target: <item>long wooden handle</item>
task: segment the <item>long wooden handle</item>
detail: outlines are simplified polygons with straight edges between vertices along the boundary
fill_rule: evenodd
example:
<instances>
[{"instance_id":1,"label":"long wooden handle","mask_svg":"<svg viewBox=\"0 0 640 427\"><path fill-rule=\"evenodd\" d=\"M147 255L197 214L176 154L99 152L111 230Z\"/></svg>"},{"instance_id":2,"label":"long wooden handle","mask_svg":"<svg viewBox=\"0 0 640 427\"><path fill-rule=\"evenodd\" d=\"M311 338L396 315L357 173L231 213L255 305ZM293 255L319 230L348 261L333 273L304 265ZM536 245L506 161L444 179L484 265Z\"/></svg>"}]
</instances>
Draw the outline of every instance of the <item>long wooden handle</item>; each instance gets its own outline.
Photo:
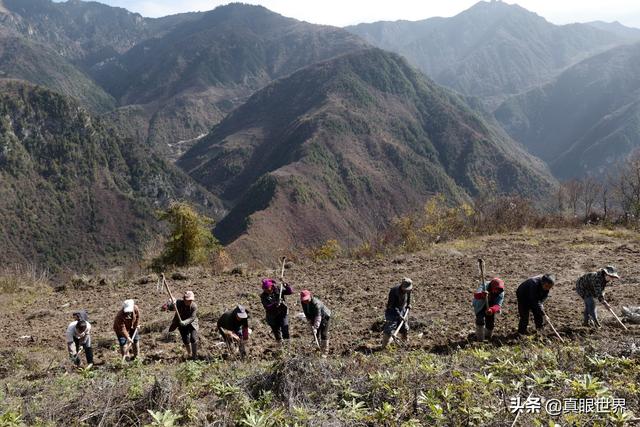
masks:
<instances>
[{"instance_id":1,"label":"long wooden handle","mask_svg":"<svg viewBox=\"0 0 640 427\"><path fill-rule=\"evenodd\" d=\"M481 257L480 259L479 257L478 262L480 274L480 284L482 288L484 290L485 278L484 265L484 261ZM488 289L485 289L486 293L485 298L485 310L489 310L489 302Z\"/></svg>"},{"instance_id":2,"label":"long wooden handle","mask_svg":"<svg viewBox=\"0 0 640 427\"><path fill-rule=\"evenodd\" d=\"M282 295L284 284L284 273L285 269L286 257L282 257L282 263L280 279L281 279L279 294L279 302L282 301Z\"/></svg>"},{"instance_id":3,"label":"long wooden handle","mask_svg":"<svg viewBox=\"0 0 640 427\"><path fill-rule=\"evenodd\" d=\"M409 310L408 308L407 310L404 317L403 317L401 322L393 334L394 339L395 338L404 324L407 318L408 318Z\"/></svg>"},{"instance_id":4,"label":"long wooden handle","mask_svg":"<svg viewBox=\"0 0 640 427\"><path fill-rule=\"evenodd\" d=\"M282 257L281 275L280 276L281 280L284 280L284 276L286 260L286 257Z\"/></svg>"},{"instance_id":5,"label":"long wooden handle","mask_svg":"<svg viewBox=\"0 0 640 427\"><path fill-rule=\"evenodd\" d=\"M557 337L559 338L562 343L565 343L565 341L559 334L555 328L548 315L545 312L545 317L547 321Z\"/></svg>"},{"instance_id":6,"label":"long wooden handle","mask_svg":"<svg viewBox=\"0 0 640 427\"><path fill-rule=\"evenodd\" d=\"M164 273L162 273L162 281L165 288L174 306L176 314L180 322L182 322L181 316L180 315L178 311L177 303L172 294L165 277Z\"/></svg>"},{"instance_id":7,"label":"long wooden handle","mask_svg":"<svg viewBox=\"0 0 640 427\"><path fill-rule=\"evenodd\" d=\"M607 310L611 313L621 326L626 330L628 330L628 328L620 319L610 307L611 306L606 305Z\"/></svg>"}]
</instances>

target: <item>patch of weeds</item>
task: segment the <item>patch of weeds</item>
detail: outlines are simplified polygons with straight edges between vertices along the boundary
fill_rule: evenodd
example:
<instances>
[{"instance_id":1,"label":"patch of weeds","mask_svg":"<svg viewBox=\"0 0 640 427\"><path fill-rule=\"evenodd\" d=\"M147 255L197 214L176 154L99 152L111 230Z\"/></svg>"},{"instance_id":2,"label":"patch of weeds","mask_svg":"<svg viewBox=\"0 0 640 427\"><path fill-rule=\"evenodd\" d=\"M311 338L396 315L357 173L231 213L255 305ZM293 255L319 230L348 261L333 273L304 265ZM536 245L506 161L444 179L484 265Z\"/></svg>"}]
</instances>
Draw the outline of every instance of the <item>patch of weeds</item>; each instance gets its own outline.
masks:
<instances>
[{"instance_id":1,"label":"patch of weeds","mask_svg":"<svg viewBox=\"0 0 640 427\"><path fill-rule=\"evenodd\" d=\"M20 427L25 426L23 419L22 414L16 410L7 410L0 415L0 427Z\"/></svg>"},{"instance_id":2,"label":"patch of weeds","mask_svg":"<svg viewBox=\"0 0 640 427\"><path fill-rule=\"evenodd\" d=\"M178 380L182 383L187 385L192 384L202 378L204 370L204 363L199 361L188 361L180 365L176 372L176 376Z\"/></svg>"},{"instance_id":3,"label":"patch of weeds","mask_svg":"<svg viewBox=\"0 0 640 427\"><path fill-rule=\"evenodd\" d=\"M176 426L178 422L181 418L181 416L173 413L170 409L163 411L157 411L147 410L153 420L150 424L146 424L145 427L172 427Z\"/></svg>"}]
</instances>

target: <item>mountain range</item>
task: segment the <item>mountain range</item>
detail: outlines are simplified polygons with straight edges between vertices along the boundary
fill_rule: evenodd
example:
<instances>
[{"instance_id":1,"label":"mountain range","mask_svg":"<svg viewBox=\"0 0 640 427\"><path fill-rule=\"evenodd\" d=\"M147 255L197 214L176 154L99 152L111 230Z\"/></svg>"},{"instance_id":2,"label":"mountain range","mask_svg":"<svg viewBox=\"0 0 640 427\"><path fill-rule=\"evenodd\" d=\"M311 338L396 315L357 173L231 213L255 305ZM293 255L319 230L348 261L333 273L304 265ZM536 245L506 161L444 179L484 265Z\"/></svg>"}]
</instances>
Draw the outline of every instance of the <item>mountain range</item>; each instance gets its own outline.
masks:
<instances>
[{"instance_id":1,"label":"mountain range","mask_svg":"<svg viewBox=\"0 0 640 427\"><path fill-rule=\"evenodd\" d=\"M604 22L557 26L518 6L484 1L451 18L364 24L344 29L310 24L281 16L262 7L233 3L207 12L189 13L154 19L91 1L0 0L0 108L4 111L0 140L1 243L7 248L0 261L32 262L57 268L68 266L92 267L140 255L161 230L152 213L173 199L187 199L218 222L214 233L241 259L268 259L276 249L311 247L333 238L353 245L373 236L397 216L416 211L432 194L443 193L452 201L463 201L488 192L518 194L541 200L558 184L554 175L562 179L589 173L605 173L636 147L639 129L637 76L639 30Z\"/></svg>"},{"instance_id":2,"label":"mountain range","mask_svg":"<svg viewBox=\"0 0 640 427\"><path fill-rule=\"evenodd\" d=\"M429 196L440 193L460 202L489 188L499 193L517 193L532 196L548 193L555 183L543 164L486 123L457 96L433 83L398 56L378 49L366 49L313 65L275 82L258 92L220 123L179 160L178 165L201 184L232 207L231 211L216 227L217 236L236 251L262 259L276 248L307 247L320 243L330 236L352 236L350 243L356 244L373 235L393 218L421 206Z\"/></svg>"},{"instance_id":3,"label":"mountain range","mask_svg":"<svg viewBox=\"0 0 640 427\"><path fill-rule=\"evenodd\" d=\"M348 27L346 28L376 46L399 53L438 83L451 88L463 94L480 97L491 109L507 97L535 87L549 81L567 67L594 54L629 41L628 35L620 36L620 26L613 30L610 25L586 24L554 25L537 15L517 5L511 5L500 1L480 2L469 9L451 18L432 18L420 21L379 22Z\"/></svg>"}]
</instances>

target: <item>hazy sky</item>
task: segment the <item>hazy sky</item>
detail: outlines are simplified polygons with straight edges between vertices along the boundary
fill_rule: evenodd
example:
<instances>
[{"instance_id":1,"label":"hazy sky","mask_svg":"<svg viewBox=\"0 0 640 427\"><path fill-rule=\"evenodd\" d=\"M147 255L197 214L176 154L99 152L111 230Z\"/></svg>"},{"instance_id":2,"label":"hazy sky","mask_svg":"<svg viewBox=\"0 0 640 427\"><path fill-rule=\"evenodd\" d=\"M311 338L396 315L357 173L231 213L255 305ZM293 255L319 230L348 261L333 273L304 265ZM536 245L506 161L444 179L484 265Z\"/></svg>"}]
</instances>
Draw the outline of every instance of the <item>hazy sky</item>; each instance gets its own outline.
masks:
<instances>
[{"instance_id":1,"label":"hazy sky","mask_svg":"<svg viewBox=\"0 0 640 427\"><path fill-rule=\"evenodd\" d=\"M245 3L260 4L283 15L314 23L342 26L363 22L404 19L417 20L435 16L452 16L475 4L478 0L244 0ZM510 0L506 3L517 3L557 24L598 20L617 21L629 26L640 27L640 0L526 0L514 1ZM210 0L98 0L103 3L128 9L150 17L158 17L181 12L209 10L230 1Z\"/></svg>"}]
</instances>

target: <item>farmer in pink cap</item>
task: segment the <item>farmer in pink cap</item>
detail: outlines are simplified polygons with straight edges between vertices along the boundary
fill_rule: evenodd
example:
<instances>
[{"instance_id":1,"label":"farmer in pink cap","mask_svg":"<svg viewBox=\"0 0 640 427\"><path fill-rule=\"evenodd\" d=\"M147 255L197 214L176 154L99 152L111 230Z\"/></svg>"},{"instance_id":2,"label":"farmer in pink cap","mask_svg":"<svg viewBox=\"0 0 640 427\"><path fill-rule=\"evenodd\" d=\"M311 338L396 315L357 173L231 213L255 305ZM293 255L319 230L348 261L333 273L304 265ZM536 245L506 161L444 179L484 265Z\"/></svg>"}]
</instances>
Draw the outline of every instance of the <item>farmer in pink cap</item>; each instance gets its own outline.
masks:
<instances>
[{"instance_id":1,"label":"farmer in pink cap","mask_svg":"<svg viewBox=\"0 0 640 427\"><path fill-rule=\"evenodd\" d=\"M304 314L312 329L315 338L320 340L319 343L319 347L324 357L328 352L328 331L331 312L318 298L312 296L311 292L307 290L303 290L300 294L301 301Z\"/></svg>"},{"instance_id":2,"label":"farmer in pink cap","mask_svg":"<svg viewBox=\"0 0 640 427\"><path fill-rule=\"evenodd\" d=\"M288 308L285 303L284 296L292 294L292 289L289 284L283 283L277 287L275 280L267 278L262 280L262 288L263 292L260 296L262 304L266 312L266 322L271 328L274 336L278 344L282 344L282 340L289 340Z\"/></svg>"},{"instance_id":3,"label":"farmer in pink cap","mask_svg":"<svg viewBox=\"0 0 640 427\"><path fill-rule=\"evenodd\" d=\"M197 306L194 300L194 293L191 291L186 291L182 299L178 299L174 304L170 302L164 305L162 309L167 309L171 311L177 311L168 332L173 332L176 328L179 330L186 352L187 358L197 359L198 324L197 311Z\"/></svg>"},{"instance_id":4,"label":"farmer in pink cap","mask_svg":"<svg viewBox=\"0 0 640 427\"><path fill-rule=\"evenodd\" d=\"M505 294L505 288L504 281L498 278L494 278L489 281L484 281L474 294L474 297L472 302L476 319L476 338L478 341L491 340L495 324L496 315L501 312Z\"/></svg>"}]
</instances>

